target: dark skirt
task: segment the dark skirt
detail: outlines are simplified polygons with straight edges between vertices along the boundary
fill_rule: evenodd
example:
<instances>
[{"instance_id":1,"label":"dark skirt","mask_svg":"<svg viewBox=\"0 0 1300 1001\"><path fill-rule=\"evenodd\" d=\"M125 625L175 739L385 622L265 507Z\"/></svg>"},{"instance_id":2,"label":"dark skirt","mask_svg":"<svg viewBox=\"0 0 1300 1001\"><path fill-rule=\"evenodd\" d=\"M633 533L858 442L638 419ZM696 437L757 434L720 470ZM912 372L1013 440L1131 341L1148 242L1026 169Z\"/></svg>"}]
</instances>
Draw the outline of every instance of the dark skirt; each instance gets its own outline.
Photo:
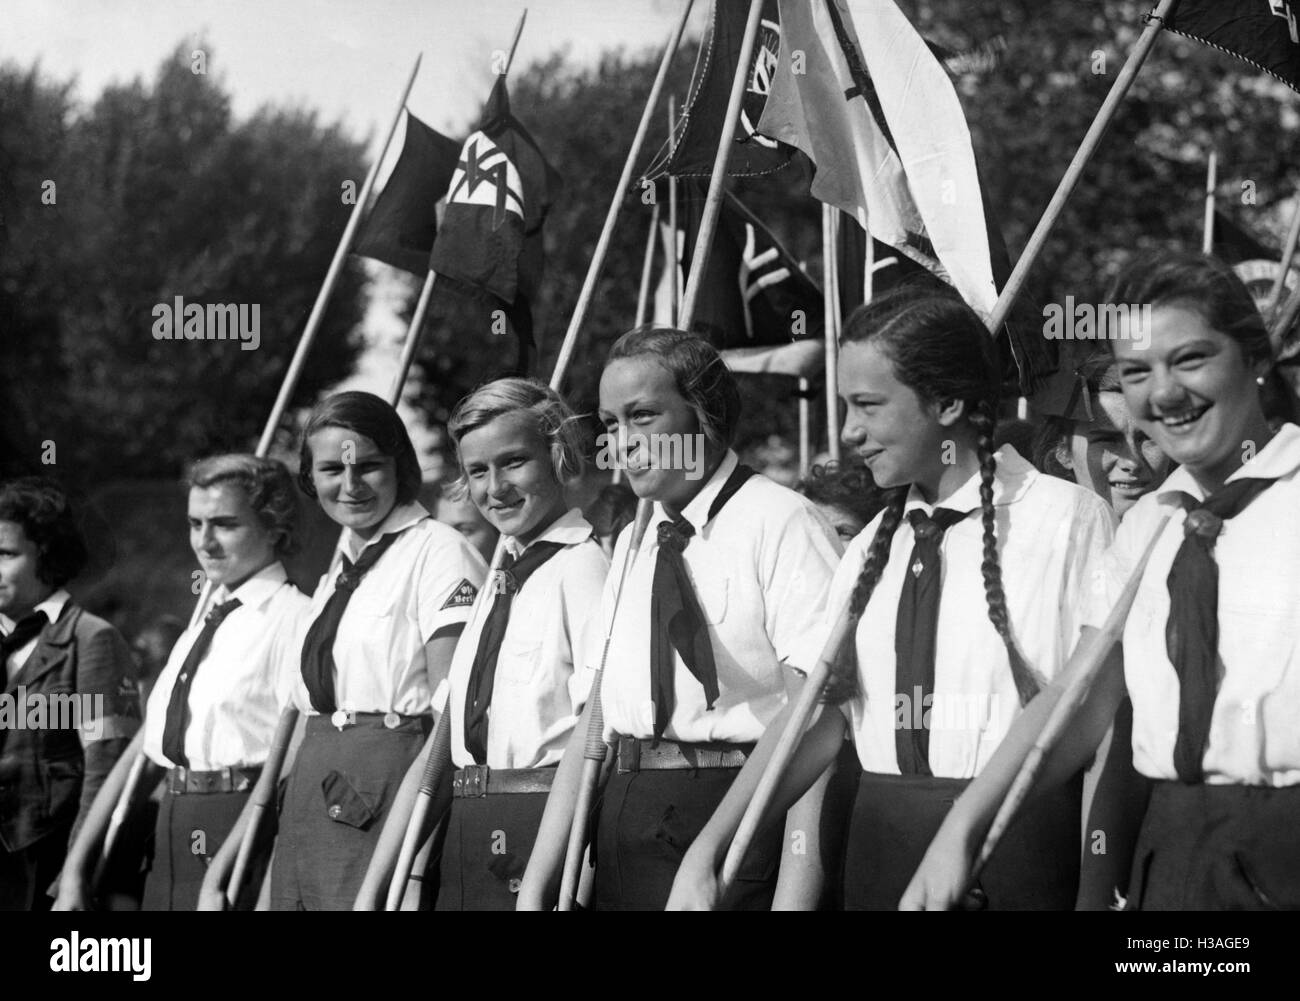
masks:
<instances>
[{"instance_id":1,"label":"dark skirt","mask_svg":"<svg viewBox=\"0 0 1300 1001\"><path fill-rule=\"evenodd\" d=\"M1171 781L1155 783L1136 849L1128 905L1133 910L1300 910L1300 787L1277 788L1235 785L1186 784Z\"/></svg>"},{"instance_id":2,"label":"dark skirt","mask_svg":"<svg viewBox=\"0 0 1300 1001\"><path fill-rule=\"evenodd\" d=\"M141 909L152 911L192 911L196 909L203 880L210 862L226 839L250 796L251 791L176 795L167 790L160 804L155 827L153 861L145 883ZM259 832L259 845L248 870L235 910L253 910L265 873L274 832L274 822Z\"/></svg>"},{"instance_id":3,"label":"dark skirt","mask_svg":"<svg viewBox=\"0 0 1300 1001\"><path fill-rule=\"evenodd\" d=\"M271 906L273 910L349 910L353 906L388 811L407 770L418 755L431 726L430 717L403 717L392 730L385 726L383 714L358 715L357 722L339 731L325 714L308 716L304 738L285 789L271 879Z\"/></svg>"},{"instance_id":4,"label":"dark skirt","mask_svg":"<svg viewBox=\"0 0 1300 1001\"><path fill-rule=\"evenodd\" d=\"M849 829L844 868L844 905L846 910L895 910L946 815L970 780L862 773ZM1080 822L1082 774L1062 786L1031 797L1012 823L982 873L977 885L987 896L989 910L1073 910L1077 893L1080 861Z\"/></svg>"},{"instance_id":5,"label":"dark skirt","mask_svg":"<svg viewBox=\"0 0 1300 1001\"><path fill-rule=\"evenodd\" d=\"M650 770L611 775L597 808L594 863L595 869L594 907L598 910L662 910L667 902L677 870L687 849L718 806L740 769L736 768ZM771 907L780 862L784 828L783 820L759 832L722 907L733 910L767 910Z\"/></svg>"},{"instance_id":6,"label":"dark skirt","mask_svg":"<svg viewBox=\"0 0 1300 1001\"><path fill-rule=\"evenodd\" d=\"M512 911L549 795L544 792L494 794L478 798L453 798L444 828L439 832L441 852L430 866L429 878L436 878L435 910L444 911Z\"/></svg>"}]
</instances>

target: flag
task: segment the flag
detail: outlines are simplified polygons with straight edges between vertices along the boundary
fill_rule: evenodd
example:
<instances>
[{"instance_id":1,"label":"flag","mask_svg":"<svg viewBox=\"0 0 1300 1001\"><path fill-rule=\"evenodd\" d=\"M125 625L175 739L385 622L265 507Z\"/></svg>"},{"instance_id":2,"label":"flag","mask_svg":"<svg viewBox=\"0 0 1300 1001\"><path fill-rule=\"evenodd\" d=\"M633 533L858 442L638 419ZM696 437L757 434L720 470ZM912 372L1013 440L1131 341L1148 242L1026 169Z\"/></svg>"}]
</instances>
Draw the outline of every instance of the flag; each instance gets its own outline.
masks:
<instances>
[{"instance_id":1,"label":"flag","mask_svg":"<svg viewBox=\"0 0 1300 1001\"><path fill-rule=\"evenodd\" d=\"M758 131L796 146L810 157L816 167L812 195L854 216L872 234L955 286L969 305L988 316L998 299L990 257L990 240L970 135L955 89L941 65L892 0L832 0L811 4L781 0L780 11L784 49L804 52L803 73L793 73L793 59L779 62Z\"/></svg>"},{"instance_id":2,"label":"flag","mask_svg":"<svg viewBox=\"0 0 1300 1001\"><path fill-rule=\"evenodd\" d=\"M674 146L665 164L650 167L645 175L654 180L666 174L682 177L710 177L737 69L749 5L732 0L715 0L712 7L710 25L702 45L694 76L678 123ZM733 176L754 176L774 173L789 164L796 150L756 131L783 50L777 0L765 0L758 33L747 73L747 86L735 132L736 143L729 156L728 173Z\"/></svg>"},{"instance_id":3,"label":"flag","mask_svg":"<svg viewBox=\"0 0 1300 1001\"><path fill-rule=\"evenodd\" d=\"M1217 209L1214 213L1213 252L1218 258L1234 266L1246 261L1263 261L1278 263L1280 259L1280 251L1267 246L1244 228Z\"/></svg>"},{"instance_id":4,"label":"flag","mask_svg":"<svg viewBox=\"0 0 1300 1001\"><path fill-rule=\"evenodd\" d=\"M558 174L550 167L531 136L511 113L504 76L498 78L476 131L465 140L450 185L442 224L433 246L429 267L457 288L502 302L521 344L521 370L532 341L531 301L536 298L543 271L542 224L561 186Z\"/></svg>"},{"instance_id":5,"label":"flag","mask_svg":"<svg viewBox=\"0 0 1300 1001\"><path fill-rule=\"evenodd\" d=\"M725 192L715 236L702 279L690 331L704 337L720 349L786 346L795 340L821 337L822 291L761 221L730 192ZM681 194L680 212L683 221L681 275L688 275L706 199L703 181L685 181ZM656 323L670 322L659 306L667 297L656 295ZM685 287L681 277L678 288Z\"/></svg>"},{"instance_id":6,"label":"flag","mask_svg":"<svg viewBox=\"0 0 1300 1001\"><path fill-rule=\"evenodd\" d=\"M1295 90L1300 91L1300 3L1295 0L1182 0L1165 20L1165 29L1220 49L1265 71Z\"/></svg>"},{"instance_id":7,"label":"flag","mask_svg":"<svg viewBox=\"0 0 1300 1001\"><path fill-rule=\"evenodd\" d=\"M840 212L836 248L838 286L842 321L865 301L866 233L853 217ZM872 295L879 295L899 285L922 276L932 275L930 271L891 246L873 238L872 283Z\"/></svg>"},{"instance_id":8,"label":"flag","mask_svg":"<svg viewBox=\"0 0 1300 1001\"><path fill-rule=\"evenodd\" d=\"M354 253L375 259L423 277L427 270L437 231L436 204L446 194L456 167L459 144L429 127L407 110L403 149L385 187L374 203L355 244Z\"/></svg>"}]
</instances>

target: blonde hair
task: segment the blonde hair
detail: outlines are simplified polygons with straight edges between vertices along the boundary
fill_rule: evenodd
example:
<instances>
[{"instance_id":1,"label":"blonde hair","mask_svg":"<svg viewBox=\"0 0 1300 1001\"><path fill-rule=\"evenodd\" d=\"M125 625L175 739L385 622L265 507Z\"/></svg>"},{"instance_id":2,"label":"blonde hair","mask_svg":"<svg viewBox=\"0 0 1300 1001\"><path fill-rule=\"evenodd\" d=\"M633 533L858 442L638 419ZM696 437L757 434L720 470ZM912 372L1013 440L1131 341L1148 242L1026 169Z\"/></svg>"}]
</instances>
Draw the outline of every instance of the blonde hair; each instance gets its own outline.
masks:
<instances>
[{"instance_id":1,"label":"blonde hair","mask_svg":"<svg viewBox=\"0 0 1300 1001\"><path fill-rule=\"evenodd\" d=\"M443 489L447 499L462 500L467 494L467 483L459 452L460 443L464 436L507 414L523 413L531 417L536 431L549 450L556 479L561 484L580 476L585 468L583 436L579 420L557 392L535 379L512 377L495 380L477 389L457 404L448 420L447 429L455 448L459 475Z\"/></svg>"}]
</instances>

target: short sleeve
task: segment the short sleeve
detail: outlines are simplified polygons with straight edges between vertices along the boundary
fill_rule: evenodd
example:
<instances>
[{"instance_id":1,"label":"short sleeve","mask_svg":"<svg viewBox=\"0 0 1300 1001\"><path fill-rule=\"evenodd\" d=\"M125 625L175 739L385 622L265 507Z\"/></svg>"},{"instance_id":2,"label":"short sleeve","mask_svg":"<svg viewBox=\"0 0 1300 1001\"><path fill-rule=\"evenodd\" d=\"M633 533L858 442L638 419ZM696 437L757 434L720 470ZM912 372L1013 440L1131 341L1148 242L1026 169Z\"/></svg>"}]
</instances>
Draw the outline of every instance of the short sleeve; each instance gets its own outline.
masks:
<instances>
[{"instance_id":1,"label":"short sleeve","mask_svg":"<svg viewBox=\"0 0 1300 1001\"><path fill-rule=\"evenodd\" d=\"M566 565L562 586L564 624L573 670L569 680L569 692L575 715L581 712L589 696L594 673L585 662L594 654L598 658L604 642L601 610L609 561L597 543L591 542L580 545ZM592 668L600 666L598 659Z\"/></svg>"},{"instance_id":2,"label":"short sleeve","mask_svg":"<svg viewBox=\"0 0 1300 1001\"><path fill-rule=\"evenodd\" d=\"M779 661L801 669L808 636L820 628L824 619L828 592L840 559L837 538L834 531L814 507L800 503L781 523L763 550L763 574L765 601L765 628Z\"/></svg>"},{"instance_id":3,"label":"short sleeve","mask_svg":"<svg viewBox=\"0 0 1300 1001\"><path fill-rule=\"evenodd\" d=\"M480 556L460 534L431 521L426 529L428 533L416 570L416 612L422 642L427 643L439 630L449 626L462 625L469 620L476 597L486 578L488 568Z\"/></svg>"}]
</instances>

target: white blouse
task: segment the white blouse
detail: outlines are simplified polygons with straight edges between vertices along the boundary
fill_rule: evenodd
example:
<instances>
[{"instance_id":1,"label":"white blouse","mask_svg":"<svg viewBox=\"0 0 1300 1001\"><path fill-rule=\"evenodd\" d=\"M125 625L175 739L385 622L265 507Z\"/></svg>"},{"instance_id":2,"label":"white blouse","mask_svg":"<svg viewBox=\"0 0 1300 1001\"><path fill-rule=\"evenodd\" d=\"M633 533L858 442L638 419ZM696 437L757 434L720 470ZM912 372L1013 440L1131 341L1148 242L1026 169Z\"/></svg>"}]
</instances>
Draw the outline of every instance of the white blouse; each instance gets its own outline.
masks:
<instances>
[{"instance_id":1,"label":"white blouse","mask_svg":"<svg viewBox=\"0 0 1300 1001\"><path fill-rule=\"evenodd\" d=\"M1227 479L1273 478L1277 480L1235 517L1225 520L1213 550L1218 569L1218 614L1221 681L1203 763L1206 783L1290 786L1300 781L1300 574L1300 427L1285 423L1270 442ZM1178 728L1179 684L1165 644L1170 605L1167 580L1172 562L1184 538L1185 512L1166 497L1170 491L1182 491L1200 500L1206 495L1185 468L1173 471L1159 492L1143 497L1127 514L1098 575L1086 623L1100 627L1164 515L1174 512L1152 554L1125 626L1123 644L1127 688L1134 707L1133 762L1138 771L1153 779L1176 780L1173 757Z\"/></svg>"},{"instance_id":2,"label":"white blouse","mask_svg":"<svg viewBox=\"0 0 1300 1001\"><path fill-rule=\"evenodd\" d=\"M499 653L489 714L486 765L510 769L543 767L558 764L570 733L585 705L593 673L575 668L575 651L583 651L592 640L588 634L599 629L598 608L609 562L579 508L569 510L529 544L552 542L566 546L533 572L511 602L510 616ZM453 658L449 679L453 760L458 768L476 763L464 745L465 698L482 631L498 595L490 585L481 590ZM506 537L503 544L516 559L526 551L513 537ZM441 691L434 702L441 703Z\"/></svg>"},{"instance_id":3,"label":"white blouse","mask_svg":"<svg viewBox=\"0 0 1300 1001\"><path fill-rule=\"evenodd\" d=\"M664 737L685 742L756 742L787 700L787 664L803 638L824 616L825 594L839 557L838 537L810 501L758 474L749 478L707 525L708 510L739 461L730 450L710 480L681 513L697 530L682 554L705 618L717 668L720 696L709 711L702 686L676 655L675 706ZM651 738L656 714L651 700L650 615L653 574L658 552L657 526L668 518L657 502L641 549L628 574L609 649L601 691L606 740L616 735ZM628 525L618 539L603 594L600 633L588 648L587 667L596 670L633 528Z\"/></svg>"},{"instance_id":4,"label":"white blouse","mask_svg":"<svg viewBox=\"0 0 1300 1001\"><path fill-rule=\"evenodd\" d=\"M905 503L905 512L940 507L969 512L964 520L947 529L941 544L941 586L935 654L935 686L931 705L915 705L915 697L897 697L895 639L897 610L915 541L906 513L893 538L889 558L855 631L859 693L844 706L863 769L874 773L900 774L894 742L897 727L928 726L930 768L935 777L971 778L984 767L1021 709L1004 643L988 617L982 571L983 536L978 473L931 507L913 486ZM1082 624L1080 612L1094 570L1113 534L1113 514L1099 496L1074 484L1040 473L1007 444L997 452L993 499L1002 580L1012 633L1027 664L1045 681L1059 672L1074 647ZM836 573L827 605L832 616L846 606L883 512L852 541ZM832 624L828 620L808 639L796 663L807 670L814 668Z\"/></svg>"}]
</instances>

